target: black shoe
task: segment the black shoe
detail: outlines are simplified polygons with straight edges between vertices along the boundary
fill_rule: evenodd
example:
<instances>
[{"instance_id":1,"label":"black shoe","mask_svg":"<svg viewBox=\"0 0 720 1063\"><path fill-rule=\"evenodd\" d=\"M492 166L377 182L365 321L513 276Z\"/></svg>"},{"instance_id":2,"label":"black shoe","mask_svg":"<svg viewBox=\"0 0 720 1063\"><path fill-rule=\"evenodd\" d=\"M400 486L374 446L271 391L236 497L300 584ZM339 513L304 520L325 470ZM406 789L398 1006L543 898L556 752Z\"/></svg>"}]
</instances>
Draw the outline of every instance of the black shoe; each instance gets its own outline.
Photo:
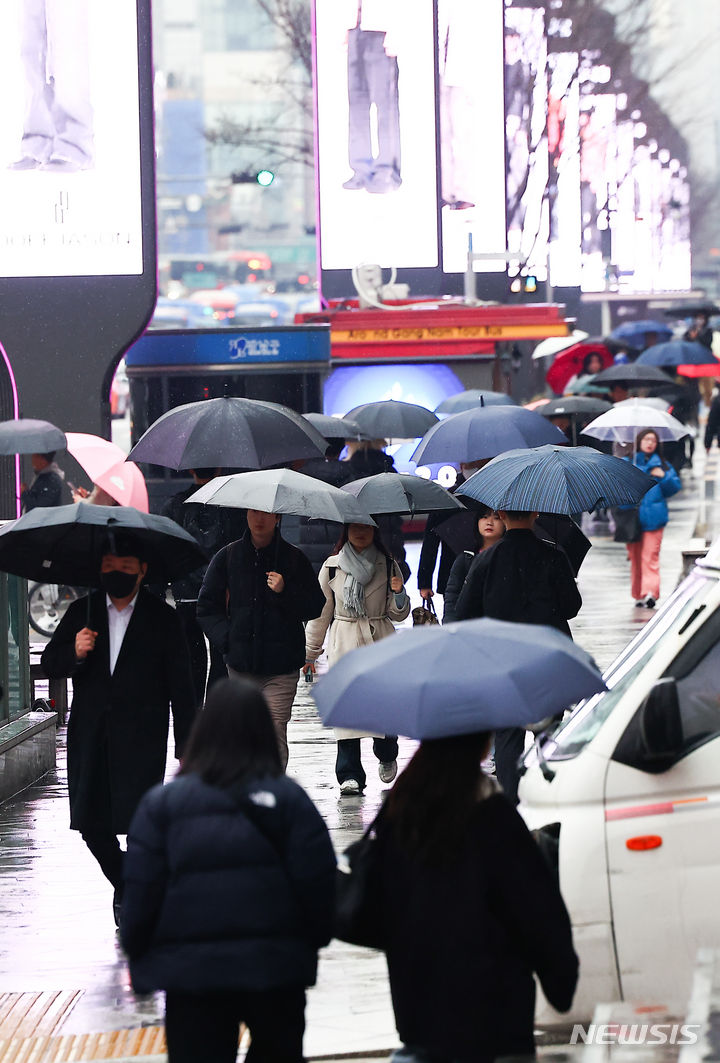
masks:
<instances>
[{"instance_id":1,"label":"black shoe","mask_svg":"<svg viewBox=\"0 0 720 1063\"><path fill-rule=\"evenodd\" d=\"M113 899L113 915L116 928L119 929L121 920L122 904L122 899L117 890L116 889Z\"/></svg>"},{"instance_id":2,"label":"black shoe","mask_svg":"<svg viewBox=\"0 0 720 1063\"><path fill-rule=\"evenodd\" d=\"M651 595L647 595L644 602L645 607L649 609L653 609L656 605L656 601Z\"/></svg>"},{"instance_id":3,"label":"black shoe","mask_svg":"<svg viewBox=\"0 0 720 1063\"><path fill-rule=\"evenodd\" d=\"M366 179L359 174L356 173L350 178L342 184L342 187L347 190L361 190L366 188Z\"/></svg>"}]
</instances>

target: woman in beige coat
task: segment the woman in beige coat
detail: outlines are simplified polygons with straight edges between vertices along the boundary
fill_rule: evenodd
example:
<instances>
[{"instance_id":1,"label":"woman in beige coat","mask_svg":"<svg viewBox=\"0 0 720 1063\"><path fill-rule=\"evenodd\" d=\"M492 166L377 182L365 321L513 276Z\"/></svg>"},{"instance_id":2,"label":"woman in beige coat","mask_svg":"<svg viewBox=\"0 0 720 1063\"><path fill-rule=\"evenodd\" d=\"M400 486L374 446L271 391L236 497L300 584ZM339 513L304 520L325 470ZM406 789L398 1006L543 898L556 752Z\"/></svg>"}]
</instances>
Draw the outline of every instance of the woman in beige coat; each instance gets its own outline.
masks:
<instances>
[{"instance_id":1,"label":"woman in beige coat","mask_svg":"<svg viewBox=\"0 0 720 1063\"><path fill-rule=\"evenodd\" d=\"M364 524L347 524L334 553L323 563L318 579L327 601L321 615L306 625L306 672L315 672L315 663L321 652L329 629L327 653L330 666L346 652L381 639L395 632L394 622L402 622L409 615L410 605L397 563L390 557L376 529ZM342 794L358 794L364 789L366 778L361 760L360 741L361 737L373 737L373 750L379 762L378 771L382 782L391 783L397 772L397 736L370 735L365 732L336 729L337 745L336 774Z\"/></svg>"}]
</instances>

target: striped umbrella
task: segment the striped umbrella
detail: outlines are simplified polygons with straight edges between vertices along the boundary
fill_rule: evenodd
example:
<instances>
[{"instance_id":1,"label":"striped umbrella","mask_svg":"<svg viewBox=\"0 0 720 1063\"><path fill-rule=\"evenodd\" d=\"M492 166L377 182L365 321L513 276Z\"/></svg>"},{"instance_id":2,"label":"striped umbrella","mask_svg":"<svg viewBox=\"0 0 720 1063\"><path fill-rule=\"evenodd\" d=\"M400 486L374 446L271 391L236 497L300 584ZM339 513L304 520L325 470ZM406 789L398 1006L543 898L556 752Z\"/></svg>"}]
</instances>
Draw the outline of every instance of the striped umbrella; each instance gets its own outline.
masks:
<instances>
[{"instance_id":1,"label":"striped umbrella","mask_svg":"<svg viewBox=\"0 0 720 1063\"><path fill-rule=\"evenodd\" d=\"M493 508L517 511L568 514L591 511L601 507L637 504L655 482L653 478L635 467L631 462L584 447L569 448L547 445L538 448L514 450L498 456L466 481L457 491L458 495L472 498Z\"/></svg>"}]
</instances>

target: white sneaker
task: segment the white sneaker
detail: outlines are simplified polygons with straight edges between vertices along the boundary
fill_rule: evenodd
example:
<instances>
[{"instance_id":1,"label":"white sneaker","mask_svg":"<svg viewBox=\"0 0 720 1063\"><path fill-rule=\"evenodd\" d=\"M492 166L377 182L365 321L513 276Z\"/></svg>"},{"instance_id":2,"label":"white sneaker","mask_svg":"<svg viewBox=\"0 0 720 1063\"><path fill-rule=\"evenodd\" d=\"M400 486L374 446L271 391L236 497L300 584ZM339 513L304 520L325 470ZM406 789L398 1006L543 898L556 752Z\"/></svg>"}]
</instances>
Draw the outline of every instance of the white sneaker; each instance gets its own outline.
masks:
<instances>
[{"instance_id":1,"label":"white sneaker","mask_svg":"<svg viewBox=\"0 0 720 1063\"><path fill-rule=\"evenodd\" d=\"M341 795L359 795L361 791L360 783L356 780L351 778L343 781L340 785L340 791Z\"/></svg>"},{"instance_id":2,"label":"white sneaker","mask_svg":"<svg viewBox=\"0 0 720 1063\"><path fill-rule=\"evenodd\" d=\"M397 774L397 759L389 762L380 762L378 766L378 772L381 782L388 784L394 780Z\"/></svg>"}]
</instances>

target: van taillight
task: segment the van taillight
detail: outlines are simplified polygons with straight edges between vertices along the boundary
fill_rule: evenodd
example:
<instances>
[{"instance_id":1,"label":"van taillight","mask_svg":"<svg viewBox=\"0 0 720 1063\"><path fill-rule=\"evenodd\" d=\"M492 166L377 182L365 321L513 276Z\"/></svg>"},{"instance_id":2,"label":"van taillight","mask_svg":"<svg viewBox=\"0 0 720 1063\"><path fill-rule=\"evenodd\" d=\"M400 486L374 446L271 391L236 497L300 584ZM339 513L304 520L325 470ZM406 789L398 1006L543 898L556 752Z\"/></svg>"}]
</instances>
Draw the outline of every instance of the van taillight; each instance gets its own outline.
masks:
<instances>
[{"instance_id":1,"label":"van taillight","mask_svg":"<svg viewBox=\"0 0 720 1063\"><path fill-rule=\"evenodd\" d=\"M658 848L662 845L662 838L657 835L643 835L630 838L626 841L626 847L632 851L645 851Z\"/></svg>"}]
</instances>

